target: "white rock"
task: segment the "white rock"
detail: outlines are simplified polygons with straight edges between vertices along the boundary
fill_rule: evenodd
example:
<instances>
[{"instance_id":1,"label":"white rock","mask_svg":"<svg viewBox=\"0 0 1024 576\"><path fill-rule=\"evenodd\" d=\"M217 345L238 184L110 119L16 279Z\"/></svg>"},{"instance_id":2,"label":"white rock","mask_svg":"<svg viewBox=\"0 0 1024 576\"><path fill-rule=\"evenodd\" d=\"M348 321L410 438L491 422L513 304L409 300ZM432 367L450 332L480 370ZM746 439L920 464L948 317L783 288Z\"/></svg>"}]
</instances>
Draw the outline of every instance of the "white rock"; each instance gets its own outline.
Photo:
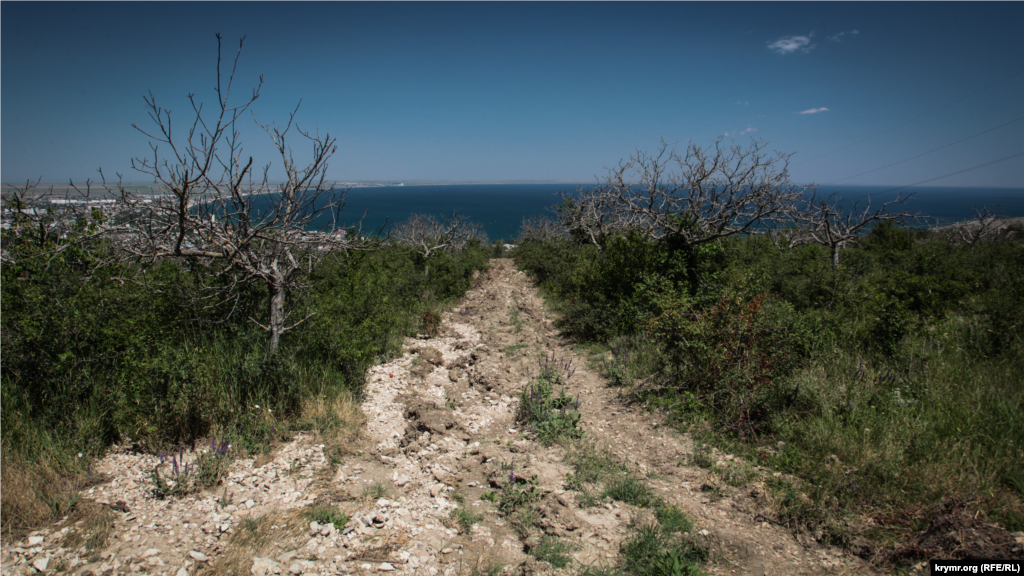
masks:
<instances>
[{"instance_id":1,"label":"white rock","mask_svg":"<svg viewBox=\"0 0 1024 576\"><path fill-rule=\"evenodd\" d=\"M288 569L292 574L299 575L303 573L303 569L302 565L298 562L293 562Z\"/></svg>"},{"instance_id":2,"label":"white rock","mask_svg":"<svg viewBox=\"0 0 1024 576\"><path fill-rule=\"evenodd\" d=\"M254 500L250 499L249 499L245 501L245 505L247 509L249 509L253 508L255 504Z\"/></svg>"},{"instance_id":3,"label":"white rock","mask_svg":"<svg viewBox=\"0 0 1024 576\"><path fill-rule=\"evenodd\" d=\"M176 576L188 576L188 570L185 568L181 568L177 571Z\"/></svg>"},{"instance_id":4,"label":"white rock","mask_svg":"<svg viewBox=\"0 0 1024 576\"><path fill-rule=\"evenodd\" d=\"M408 476L404 474L400 474L395 481L396 486L402 487L408 484L410 480Z\"/></svg>"},{"instance_id":5,"label":"white rock","mask_svg":"<svg viewBox=\"0 0 1024 576\"><path fill-rule=\"evenodd\" d=\"M49 558L41 558L41 559L34 560L32 564L38 571L42 572L46 570L49 562Z\"/></svg>"},{"instance_id":6,"label":"white rock","mask_svg":"<svg viewBox=\"0 0 1024 576\"><path fill-rule=\"evenodd\" d=\"M35 546L44 543L44 536L33 536L28 538L28 546Z\"/></svg>"},{"instance_id":7,"label":"white rock","mask_svg":"<svg viewBox=\"0 0 1024 576\"><path fill-rule=\"evenodd\" d=\"M393 565L389 563L385 562L378 567L378 570L383 572L394 571L395 569Z\"/></svg>"},{"instance_id":8,"label":"white rock","mask_svg":"<svg viewBox=\"0 0 1024 576\"><path fill-rule=\"evenodd\" d=\"M281 572L280 566L275 562L266 558L254 557L251 572L252 576L268 576L272 574L280 574Z\"/></svg>"},{"instance_id":9,"label":"white rock","mask_svg":"<svg viewBox=\"0 0 1024 576\"><path fill-rule=\"evenodd\" d=\"M161 549L152 548L147 550L142 554L142 558L149 558L149 557L157 555L161 553Z\"/></svg>"},{"instance_id":10,"label":"white rock","mask_svg":"<svg viewBox=\"0 0 1024 576\"><path fill-rule=\"evenodd\" d=\"M380 498L376 503L377 506L382 508L387 507L390 505L390 501L384 498Z\"/></svg>"},{"instance_id":11,"label":"white rock","mask_svg":"<svg viewBox=\"0 0 1024 576\"><path fill-rule=\"evenodd\" d=\"M206 555L197 551L193 550L189 552L189 556L199 562L206 562L210 559Z\"/></svg>"},{"instance_id":12,"label":"white rock","mask_svg":"<svg viewBox=\"0 0 1024 576\"><path fill-rule=\"evenodd\" d=\"M320 529L320 525L315 521L311 521L309 525L309 532L312 537L319 533Z\"/></svg>"}]
</instances>

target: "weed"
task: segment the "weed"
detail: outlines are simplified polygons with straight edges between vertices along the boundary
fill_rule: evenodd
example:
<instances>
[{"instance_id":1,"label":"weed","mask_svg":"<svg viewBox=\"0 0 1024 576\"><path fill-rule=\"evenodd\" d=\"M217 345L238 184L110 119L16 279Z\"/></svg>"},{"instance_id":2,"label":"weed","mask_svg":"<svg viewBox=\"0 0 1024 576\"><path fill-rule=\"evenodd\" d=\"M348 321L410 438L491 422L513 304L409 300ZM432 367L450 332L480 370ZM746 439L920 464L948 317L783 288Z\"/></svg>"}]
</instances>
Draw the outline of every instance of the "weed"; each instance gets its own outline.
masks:
<instances>
[{"instance_id":1,"label":"weed","mask_svg":"<svg viewBox=\"0 0 1024 576\"><path fill-rule=\"evenodd\" d=\"M77 506L74 512L70 515L68 524L73 525L71 530L63 537L61 545L66 548L76 548L82 545L89 552L88 557L98 559L98 554L105 546L107 539L114 533L115 525L115 514L106 506L90 502L84 502Z\"/></svg>"},{"instance_id":2,"label":"weed","mask_svg":"<svg viewBox=\"0 0 1024 576\"><path fill-rule=\"evenodd\" d=\"M558 396L553 395L554 387L568 381L575 370L571 365L571 360L566 362L553 356L539 362L541 374L529 387L523 389L520 395L519 419L528 425L542 443L550 443L560 439L575 439L583 437L583 430L578 427L581 417L579 410L580 399L567 395L564 387L560 388Z\"/></svg>"},{"instance_id":3,"label":"weed","mask_svg":"<svg viewBox=\"0 0 1024 576\"><path fill-rule=\"evenodd\" d=\"M502 574L505 567L504 564L497 563L490 559L485 560L480 558L473 567L470 573L470 576L498 576Z\"/></svg>"},{"instance_id":4,"label":"weed","mask_svg":"<svg viewBox=\"0 0 1024 576\"><path fill-rule=\"evenodd\" d=\"M662 505L661 501L643 481L632 474L626 474L617 477L607 483L603 493L606 497L639 507L656 508Z\"/></svg>"},{"instance_id":5,"label":"weed","mask_svg":"<svg viewBox=\"0 0 1024 576\"><path fill-rule=\"evenodd\" d=\"M608 476L628 472L628 467L616 461L610 449L599 449L595 442L586 440L570 444L566 458L567 463L573 466L574 473L570 483L577 485L596 482Z\"/></svg>"},{"instance_id":6,"label":"weed","mask_svg":"<svg viewBox=\"0 0 1024 576\"><path fill-rule=\"evenodd\" d=\"M227 486L224 486L222 497L218 498L217 503L221 508L225 508L233 503L233 492L229 495L227 490Z\"/></svg>"},{"instance_id":7,"label":"weed","mask_svg":"<svg viewBox=\"0 0 1024 576\"><path fill-rule=\"evenodd\" d=\"M500 500L497 492L493 491L485 491L481 496L481 500L496 503Z\"/></svg>"},{"instance_id":8,"label":"weed","mask_svg":"<svg viewBox=\"0 0 1024 576\"><path fill-rule=\"evenodd\" d=\"M700 468L711 469L714 465L713 448L706 444L702 444L700 447L695 446L691 458L691 462Z\"/></svg>"},{"instance_id":9,"label":"weed","mask_svg":"<svg viewBox=\"0 0 1024 576\"><path fill-rule=\"evenodd\" d=\"M727 484L731 486L742 486L757 476L756 472L748 463L732 461L723 467L716 467L715 471L720 478Z\"/></svg>"},{"instance_id":10,"label":"weed","mask_svg":"<svg viewBox=\"0 0 1024 576\"><path fill-rule=\"evenodd\" d=\"M219 483L227 471L231 458L231 444L226 441L218 443L215 438L211 440L211 449L207 452L198 453L192 452L192 462L186 461L186 452L182 451L177 454L160 454L161 463L151 469L150 476L153 486L150 493L157 499L164 499L168 497L183 497ZM169 465L167 479L160 475L160 466Z\"/></svg>"},{"instance_id":11,"label":"weed","mask_svg":"<svg viewBox=\"0 0 1024 576\"><path fill-rule=\"evenodd\" d=\"M441 314L438 310L433 310L429 309L423 311L421 315L421 325L423 333L431 337L436 337L440 334L440 330L443 323L443 318Z\"/></svg>"},{"instance_id":12,"label":"weed","mask_svg":"<svg viewBox=\"0 0 1024 576\"><path fill-rule=\"evenodd\" d=\"M475 514L463 508L458 508L450 512L450 519L456 523L457 523L462 533L467 534L471 533L473 525L480 522L483 518L483 514Z\"/></svg>"},{"instance_id":13,"label":"weed","mask_svg":"<svg viewBox=\"0 0 1024 576\"><path fill-rule=\"evenodd\" d=\"M572 560L570 553L579 547L575 544L563 538L545 535L537 545L530 548L528 553L538 560L549 563L553 567L557 569L565 568Z\"/></svg>"},{"instance_id":14,"label":"weed","mask_svg":"<svg viewBox=\"0 0 1024 576\"><path fill-rule=\"evenodd\" d=\"M314 521L321 525L332 524L339 530L347 523L349 519L342 511L326 502L316 502L311 506L303 511L306 521Z\"/></svg>"},{"instance_id":15,"label":"weed","mask_svg":"<svg viewBox=\"0 0 1024 576\"><path fill-rule=\"evenodd\" d=\"M537 480L536 476L529 479L520 478L515 476L514 472L510 472L508 482L505 483L499 496L499 510L506 514L509 514L533 503L541 499L542 493L537 486Z\"/></svg>"},{"instance_id":16,"label":"weed","mask_svg":"<svg viewBox=\"0 0 1024 576\"><path fill-rule=\"evenodd\" d=\"M688 532L692 529L692 523L685 513L674 506L666 506L656 509L655 516L663 531L667 533Z\"/></svg>"},{"instance_id":17,"label":"weed","mask_svg":"<svg viewBox=\"0 0 1024 576\"><path fill-rule=\"evenodd\" d=\"M536 509L532 506L527 506L518 509L506 516L509 524L520 538L528 538L534 525L536 517Z\"/></svg>"},{"instance_id":18,"label":"weed","mask_svg":"<svg viewBox=\"0 0 1024 576\"><path fill-rule=\"evenodd\" d=\"M620 551L626 571L633 576L696 576L700 574L699 565L709 558L707 550L703 547L694 543L684 535L677 536L667 533L656 525L644 525L634 528L632 536L623 543Z\"/></svg>"},{"instance_id":19,"label":"weed","mask_svg":"<svg viewBox=\"0 0 1024 576\"><path fill-rule=\"evenodd\" d=\"M517 351L527 347L527 345L523 344L518 344L516 345L511 345L506 347L503 351L506 356L510 356L514 355Z\"/></svg>"},{"instance_id":20,"label":"weed","mask_svg":"<svg viewBox=\"0 0 1024 576\"><path fill-rule=\"evenodd\" d=\"M375 480L372 484L364 487L363 492L364 497L372 499L377 499L381 498L387 494L388 490L385 484L378 480Z\"/></svg>"},{"instance_id":21,"label":"weed","mask_svg":"<svg viewBox=\"0 0 1024 576\"><path fill-rule=\"evenodd\" d=\"M510 308L510 322L513 326L513 333L520 333L522 326L524 322L520 317L520 310L516 308Z\"/></svg>"}]
</instances>

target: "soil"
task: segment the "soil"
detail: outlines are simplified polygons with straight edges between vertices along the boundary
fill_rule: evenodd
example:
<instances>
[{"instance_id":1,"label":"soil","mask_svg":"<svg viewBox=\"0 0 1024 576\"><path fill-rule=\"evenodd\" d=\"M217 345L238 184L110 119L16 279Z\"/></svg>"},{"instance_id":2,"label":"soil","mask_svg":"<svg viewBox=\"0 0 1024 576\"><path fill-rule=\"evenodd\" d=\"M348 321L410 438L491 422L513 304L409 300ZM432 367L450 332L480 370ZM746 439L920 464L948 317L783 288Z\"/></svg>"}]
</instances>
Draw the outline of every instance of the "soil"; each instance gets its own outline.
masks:
<instances>
[{"instance_id":1,"label":"soil","mask_svg":"<svg viewBox=\"0 0 1024 576\"><path fill-rule=\"evenodd\" d=\"M116 446L94 466L107 480L82 491L83 504L102 508L111 520L110 535L101 549L88 550L83 521L71 518L2 547L3 575L63 571L80 575L145 573L176 575L235 571L245 574L473 574L498 566L507 574L571 574L585 566L612 566L633 522L643 522L650 512L607 499L587 508L576 503L579 495L566 487L566 448L535 443L516 420L518 395L538 372L538 358L556 356L578 367L568 382L569 393L579 398L584 434L648 477L647 483L662 500L683 510L695 523L694 533L713 553L703 570L714 575L874 574L864 560L811 541L798 541L790 531L766 520L766 491L757 482L705 491L714 480L708 470L692 465L692 439L659 422L657 416L624 402L586 358L561 337L534 286L508 259L497 259L445 321L439 336L407 339L403 356L368 370L362 407L366 420L361 437L336 464L312 434L300 434L266 458L234 460L222 486L183 498L154 499L150 472L161 460ZM485 495L504 485L510 472L519 478L535 478L540 495L533 532L523 538ZM543 533L573 539L576 563L559 571L525 553ZM300 512L318 502L339 507L351 519L343 526L311 524ZM449 515L458 508L482 517L467 533ZM240 549L247 532L263 538ZM720 463L740 461L732 455L713 453ZM924 538L921 548L934 545Z\"/></svg>"}]
</instances>

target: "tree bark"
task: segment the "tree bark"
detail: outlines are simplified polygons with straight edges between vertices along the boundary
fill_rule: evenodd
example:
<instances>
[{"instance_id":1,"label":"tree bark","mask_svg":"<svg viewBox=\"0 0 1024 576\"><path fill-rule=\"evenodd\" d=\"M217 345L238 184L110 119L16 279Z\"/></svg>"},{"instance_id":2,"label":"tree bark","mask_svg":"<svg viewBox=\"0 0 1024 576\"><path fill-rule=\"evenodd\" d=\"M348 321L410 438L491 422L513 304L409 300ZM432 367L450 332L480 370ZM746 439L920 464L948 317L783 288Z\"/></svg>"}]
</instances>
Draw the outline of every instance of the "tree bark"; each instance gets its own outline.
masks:
<instances>
[{"instance_id":1,"label":"tree bark","mask_svg":"<svg viewBox=\"0 0 1024 576\"><path fill-rule=\"evenodd\" d=\"M285 287L282 283L268 282L269 297L269 327L271 335L269 345L270 352L274 352L278 348L281 336L285 329Z\"/></svg>"}]
</instances>

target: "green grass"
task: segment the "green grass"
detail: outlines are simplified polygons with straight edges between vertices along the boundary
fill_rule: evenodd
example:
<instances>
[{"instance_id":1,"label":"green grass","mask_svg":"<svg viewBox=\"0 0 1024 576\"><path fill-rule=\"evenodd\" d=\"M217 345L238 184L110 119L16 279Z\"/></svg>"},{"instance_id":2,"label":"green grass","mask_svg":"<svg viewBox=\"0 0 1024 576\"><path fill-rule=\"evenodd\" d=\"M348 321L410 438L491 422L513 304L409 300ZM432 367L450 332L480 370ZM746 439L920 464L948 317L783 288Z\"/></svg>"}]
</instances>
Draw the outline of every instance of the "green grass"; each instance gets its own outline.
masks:
<instances>
[{"instance_id":1,"label":"green grass","mask_svg":"<svg viewBox=\"0 0 1024 576\"><path fill-rule=\"evenodd\" d=\"M503 349L504 354L507 356L513 356L517 351L528 347L527 345L523 344L519 344L515 345L510 345Z\"/></svg>"},{"instance_id":2,"label":"green grass","mask_svg":"<svg viewBox=\"0 0 1024 576\"><path fill-rule=\"evenodd\" d=\"M622 474L605 483L603 495L618 501L638 507L654 508L662 506L662 502L646 484L639 478L632 474Z\"/></svg>"},{"instance_id":3,"label":"green grass","mask_svg":"<svg viewBox=\"0 0 1024 576\"><path fill-rule=\"evenodd\" d=\"M510 308L510 323L512 324L514 333L520 333L524 322L520 317L520 310L517 308Z\"/></svg>"},{"instance_id":4,"label":"green grass","mask_svg":"<svg viewBox=\"0 0 1024 576\"><path fill-rule=\"evenodd\" d=\"M385 484L379 480L375 480L373 483L363 488L363 498L378 499L387 496L388 490Z\"/></svg>"},{"instance_id":5,"label":"green grass","mask_svg":"<svg viewBox=\"0 0 1024 576\"><path fill-rule=\"evenodd\" d=\"M531 547L528 552L532 556L538 560L549 563L553 567L557 569L562 569L569 565L572 560L571 552L578 549L578 545L564 538L545 535L536 546Z\"/></svg>"},{"instance_id":6,"label":"green grass","mask_svg":"<svg viewBox=\"0 0 1024 576\"><path fill-rule=\"evenodd\" d=\"M622 557L625 571L632 576L696 576L703 573L699 570L699 565L709 559L708 551L685 536L674 535L665 531L659 526L650 524L631 527L632 534L622 545L620 553Z\"/></svg>"},{"instance_id":7,"label":"green grass","mask_svg":"<svg viewBox=\"0 0 1024 576\"><path fill-rule=\"evenodd\" d=\"M550 444L560 441L578 439L583 436L583 430L579 426L581 415L578 409L578 399L567 394L565 382L570 371L556 361L545 358L542 362L542 371L540 376L521 391L518 419L526 424L541 443ZM557 387L558 394L554 395Z\"/></svg>"},{"instance_id":8,"label":"green grass","mask_svg":"<svg viewBox=\"0 0 1024 576\"><path fill-rule=\"evenodd\" d=\"M450 514L450 519L458 525L462 533L467 534L471 533L473 526L483 520L483 514L475 514L471 511L461 508L453 510Z\"/></svg>"},{"instance_id":9,"label":"green grass","mask_svg":"<svg viewBox=\"0 0 1024 576\"><path fill-rule=\"evenodd\" d=\"M327 503L317 502L313 505L302 512L307 521L314 521L321 525L332 524L340 531L350 519L340 509Z\"/></svg>"},{"instance_id":10,"label":"green grass","mask_svg":"<svg viewBox=\"0 0 1024 576\"><path fill-rule=\"evenodd\" d=\"M713 494L758 478L755 464L798 477L792 485L769 479L778 519L796 531L818 534L823 543L845 546L864 539L886 550L910 538L935 519L932 504L955 500L971 502L967 512L1019 531L1024 522L1024 423L1019 417L1024 395L1024 282L1024 241L1018 239L958 247L928 234L883 224L843 250L840 268L833 269L826 249L812 245L780 250L764 237L733 238L694 252L633 236L607 238L600 250L568 240L519 243L516 264L531 275L556 310L564 333L588 346L613 349L601 361L604 375L627 396L647 404L695 439L691 464L711 470L717 480L708 483ZM575 470L570 483L591 503L602 492ZM861 519L885 515L889 532L858 528ZM718 465L712 455L715 448L743 459Z\"/></svg>"}]
</instances>

